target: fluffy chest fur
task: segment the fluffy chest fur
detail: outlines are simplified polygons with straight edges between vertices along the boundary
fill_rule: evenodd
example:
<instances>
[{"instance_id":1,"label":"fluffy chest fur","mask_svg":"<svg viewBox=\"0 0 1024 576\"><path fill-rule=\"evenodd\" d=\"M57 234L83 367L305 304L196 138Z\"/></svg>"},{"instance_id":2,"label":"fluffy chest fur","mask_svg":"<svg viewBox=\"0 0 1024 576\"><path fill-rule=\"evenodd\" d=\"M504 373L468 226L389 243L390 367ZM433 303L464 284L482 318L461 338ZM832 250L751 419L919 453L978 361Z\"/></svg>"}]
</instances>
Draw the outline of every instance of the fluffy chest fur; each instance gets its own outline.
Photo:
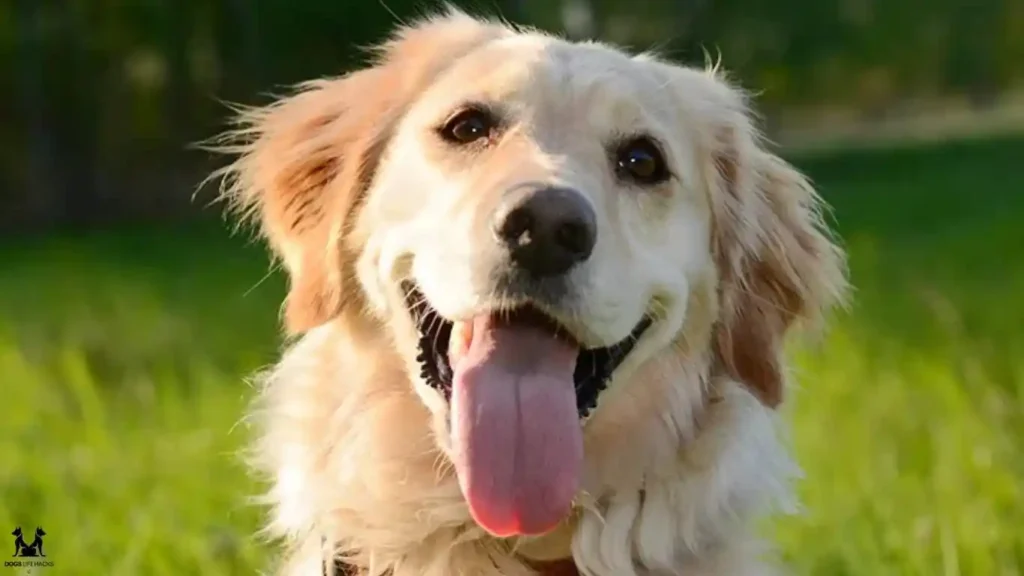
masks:
<instances>
[{"instance_id":1,"label":"fluffy chest fur","mask_svg":"<svg viewBox=\"0 0 1024 576\"><path fill-rule=\"evenodd\" d=\"M346 556L366 574L423 575L474 574L486 576L537 574L527 554L542 560L571 557L581 573L597 575L700 574L769 574L771 556L748 522L773 506L792 511L788 482L799 472L781 445L776 416L740 385L722 379L694 398L674 397L672 405L679 411L632 434L619 441L641 447L652 442L665 442L664 450L635 450L608 463L622 472L616 482L585 496L577 513L555 534L528 542L496 540L474 526L449 465L428 435L431 413L422 406L395 357L381 354L372 337L349 340L341 327L325 326L305 336L267 376L259 418L265 434L259 447L260 467L273 474L271 529L296 544L283 574L316 574L328 553ZM695 389L680 382L670 388L680 392ZM672 459L659 457L671 451Z\"/></svg>"}]
</instances>

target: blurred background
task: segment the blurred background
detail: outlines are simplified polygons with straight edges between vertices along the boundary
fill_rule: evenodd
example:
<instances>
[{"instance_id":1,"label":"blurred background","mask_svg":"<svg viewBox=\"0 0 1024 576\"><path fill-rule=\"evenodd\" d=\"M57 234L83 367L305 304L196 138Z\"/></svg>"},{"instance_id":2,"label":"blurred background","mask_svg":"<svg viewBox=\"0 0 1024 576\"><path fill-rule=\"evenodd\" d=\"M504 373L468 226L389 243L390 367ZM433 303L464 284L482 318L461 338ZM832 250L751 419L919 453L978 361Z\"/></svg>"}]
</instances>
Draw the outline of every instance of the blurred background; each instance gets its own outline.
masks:
<instances>
[{"instance_id":1,"label":"blurred background","mask_svg":"<svg viewBox=\"0 0 1024 576\"><path fill-rule=\"evenodd\" d=\"M255 574L273 550L254 536L262 511L247 499L262 488L246 476L239 452L249 433L238 421L254 393L244 377L274 361L280 342L276 321L284 284L260 247L229 231L211 190L196 187L222 160L189 146L224 130L230 102L259 105L297 81L339 73L362 62L360 48L380 39L394 24L430 10L431 3L409 0L14 0L0 3L0 156L0 529L44 527L53 574ZM576 37L596 37L637 49L656 48L677 60L703 66L710 56L756 93L766 130L784 156L810 175L834 209L834 222L850 254L856 300L822 342L793 350L799 385L785 410L807 478L798 485L806 511L765 524L797 574L1017 575L1024 571L1024 79L1024 0L487 0L461 6Z\"/></svg>"}]
</instances>

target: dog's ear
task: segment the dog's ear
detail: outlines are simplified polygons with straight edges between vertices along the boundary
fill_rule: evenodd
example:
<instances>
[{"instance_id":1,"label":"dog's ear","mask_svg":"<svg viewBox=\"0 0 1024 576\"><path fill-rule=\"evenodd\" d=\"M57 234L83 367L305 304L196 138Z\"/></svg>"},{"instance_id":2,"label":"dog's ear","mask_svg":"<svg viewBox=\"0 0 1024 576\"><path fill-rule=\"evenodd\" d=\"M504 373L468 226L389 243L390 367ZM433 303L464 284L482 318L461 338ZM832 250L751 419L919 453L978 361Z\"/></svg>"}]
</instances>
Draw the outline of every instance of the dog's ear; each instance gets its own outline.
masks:
<instances>
[{"instance_id":1,"label":"dog's ear","mask_svg":"<svg viewBox=\"0 0 1024 576\"><path fill-rule=\"evenodd\" d=\"M284 308L284 320L288 333L302 333L335 317L355 292L350 265L355 256L345 253L345 239L395 126L416 94L452 59L475 44L505 31L454 12L399 31L394 37L376 50L377 64L340 78L305 83L297 92L263 108L243 110L238 118L238 128L226 135L221 151L237 154L239 159L221 171L225 184L223 194L235 209L255 221L289 274L290 285Z\"/></svg>"},{"instance_id":2,"label":"dog's ear","mask_svg":"<svg viewBox=\"0 0 1024 576\"><path fill-rule=\"evenodd\" d=\"M717 79L728 98L719 123L712 131L713 250L719 274L719 299L720 311L713 342L715 366L719 372L747 386L765 404L774 408L782 401L785 382L783 344L788 331L796 322L816 322L828 308L841 301L846 289L845 258L839 247L833 243L822 217L823 204L808 180L791 165L764 149L750 119L743 96Z\"/></svg>"},{"instance_id":3,"label":"dog's ear","mask_svg":"<svg viewBox=\"0 0 1024 576\"><path fill-rule=\"evenodd\" d=\"M234 208L255 221L288 273L290 286L284 307L285 327L291 333L302 333L334 317L344 304L344 269L339 238L334 237L354 211L372 176L393 123L389 91L392 81L384 67L373 67L336 79L318 81L302 85L297 92L265 107L242 111L238 119L239 129L231 133L237 144L232 151L240 153L238 159L224 171L229 185L224 189Z\"/></svg>"}]
</instances>

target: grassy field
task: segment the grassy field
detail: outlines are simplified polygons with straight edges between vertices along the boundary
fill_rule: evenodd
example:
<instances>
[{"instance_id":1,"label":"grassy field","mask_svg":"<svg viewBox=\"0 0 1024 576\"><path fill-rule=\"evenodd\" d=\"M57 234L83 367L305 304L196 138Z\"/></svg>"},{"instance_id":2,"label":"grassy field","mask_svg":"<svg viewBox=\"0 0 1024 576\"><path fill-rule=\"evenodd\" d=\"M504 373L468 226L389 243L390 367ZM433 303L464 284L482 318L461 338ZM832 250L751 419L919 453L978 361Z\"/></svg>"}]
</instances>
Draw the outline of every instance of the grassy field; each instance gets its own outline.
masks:
<instances>
[{"instance_id":1,"label":"grassy field","mask_svg":"<svg viewBox=\"0 0 1024 576\"><path fill-rule=\"evenodd\" d=\"M1010 575L1024 572L1024 226L1024 139L946 145L938 148L867 152L797 159L833 203L838 226L850 250L857 295L852 311L838 319L825 343L795 352L801 386L786 409L794 422L794 441L808 478L799 486L807 511L769 526L798 575ZM273 360L277 346L275 316L282 291L281 278L269 277L262 249L230 240L218 229L198 227L189 231L122 230L114 234L4 242L0 257L0 529L45 527L48 556L55 566L39 573L102 575L254 574L269 551L252 536L261 513L244 499L257 491L235 456L248 431L236 424L252 393L242 376Z\"/></svg>"}]
</instances>

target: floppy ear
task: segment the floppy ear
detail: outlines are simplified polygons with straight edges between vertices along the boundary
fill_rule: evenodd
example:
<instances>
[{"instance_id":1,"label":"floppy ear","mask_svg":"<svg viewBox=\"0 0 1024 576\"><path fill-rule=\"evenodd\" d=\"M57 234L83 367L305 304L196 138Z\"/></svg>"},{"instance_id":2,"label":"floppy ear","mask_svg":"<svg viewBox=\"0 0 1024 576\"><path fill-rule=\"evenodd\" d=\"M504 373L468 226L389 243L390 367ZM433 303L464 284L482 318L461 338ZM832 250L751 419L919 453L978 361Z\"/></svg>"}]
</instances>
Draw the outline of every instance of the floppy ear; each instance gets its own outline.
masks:
<instances>
[{"instance_id":1,"label":"floppy ear","mask_svg":"<svg viewBox=\"0 0 1024 576\"><path fill-rule=\"evenodd\" d=\"M434 76L461 53L482 42L505 32L502 28L453 12L401 30L376 50L377 64L340 78L303 83L296 93L263 108L244 110L237 119L238 128L225 136L226 144L219 150L240 155L237 161L220 172L224 179L223 194L242 215L258 222L261 231L289 274L290 286L284 307L285 328L292 334L304 332L334 318L357 292L350 283L354 281L350 266L356 255L346 253L345 238L395 126L412 100Z\"/></svg>"},{"instance_id":2,"label":"floppy ear","mask_svg":"<svg viewBox=\"0 0 1024 576\"><path fill-rule=\"evenodd\" d=\"M788 331L798 321L817 321L827 309L841 300L846 287L844 254L831 240L821 214L822 202L807 179L786 162L762 148L740 97L734 94L732 120L717 130L714 152L714 250L720 276L719 292L720 314L713 341L716 369L750 388L767 406L775 407L782 401L785 378L782 344Z\"/></svg>"},{"instance_id":3,"label":"floppy ear","mask_svg":"<svg viewBox=\"0 0 1024 576\"><path fill-rule=\"evenodd\" d=\"M284 308L285 327L291 333L304 332L334 317L344 304L343 254L336 233L358 204L374 170L391 127L389 98L375 96L387 92L389 80L383 68L368 68L339 79L317 81L302 85L296 93L265 107L242 111L238 119L239 128L228 136L237 139L231 151L239 153L239 159L224 171L228 185L224 191L235 208L259 223L261 231L289 274L290 286Z\"/></svg>"}]
</instances>

